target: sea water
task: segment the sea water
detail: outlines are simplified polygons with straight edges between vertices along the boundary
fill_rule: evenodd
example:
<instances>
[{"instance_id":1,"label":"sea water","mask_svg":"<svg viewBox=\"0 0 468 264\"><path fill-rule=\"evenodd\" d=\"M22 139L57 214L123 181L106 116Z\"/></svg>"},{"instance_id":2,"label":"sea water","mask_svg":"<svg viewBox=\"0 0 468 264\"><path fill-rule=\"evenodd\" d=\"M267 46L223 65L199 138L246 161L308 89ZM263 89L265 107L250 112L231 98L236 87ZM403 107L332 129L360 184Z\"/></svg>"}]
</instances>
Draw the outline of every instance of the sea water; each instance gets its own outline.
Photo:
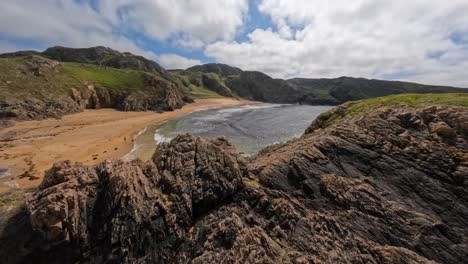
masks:
<instances>
[{"instance_id":1,"label":"sea water","mask_svg":"<svg viewBox=\"0 0 468 264\"><path fill-rule=\"evenodd\" d=\"M262 104L214 108L195 112L173 120L166 122L158 127L154 132L154 139L155 143L168 141L180 134L190 133L194 135L210 138L221 136L227 137L236 147L238 151L248 155L252 155L268 145L285 142L294 138L300 137L313 120L322 113L332 108L329 106L312 106L302 105L272 104L264 103Z\"/></svg>"}]
</instances>

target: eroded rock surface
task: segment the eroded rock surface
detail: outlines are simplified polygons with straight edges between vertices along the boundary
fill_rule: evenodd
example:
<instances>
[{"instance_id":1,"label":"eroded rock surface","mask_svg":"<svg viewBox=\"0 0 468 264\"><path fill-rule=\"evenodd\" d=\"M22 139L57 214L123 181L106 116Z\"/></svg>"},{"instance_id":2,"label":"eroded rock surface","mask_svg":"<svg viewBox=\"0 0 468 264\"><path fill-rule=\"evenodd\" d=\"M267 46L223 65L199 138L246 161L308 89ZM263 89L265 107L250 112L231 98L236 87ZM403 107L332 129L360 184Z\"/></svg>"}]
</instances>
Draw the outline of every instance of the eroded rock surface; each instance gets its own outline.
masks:
<instances>
[{"instance_id":1,"label":"eroded rock surface","mask_svg":"<svg viewBox=\"0 0 468 264\"><path fill-rule=\"evenodd\" d=\"M169 143L162 144L149 163L138 162L107 161L95 167L87 167L69 162L56 164L48 173L39 189L15 215L5 227L1 239L0 257L8 263L27 262L32 259L37 263L71 262L88 263L465 263L468 258L468 190L468 142L468 109L461 107L436 106L423 109L404 107L387 108L355 117L346 117L329 128L315 123L303 137L283 145L271 146L252 158L246 159L237 155L233 146L224 138L208 140L188 135L179 136Z\"/></svg>"}]
</instances>

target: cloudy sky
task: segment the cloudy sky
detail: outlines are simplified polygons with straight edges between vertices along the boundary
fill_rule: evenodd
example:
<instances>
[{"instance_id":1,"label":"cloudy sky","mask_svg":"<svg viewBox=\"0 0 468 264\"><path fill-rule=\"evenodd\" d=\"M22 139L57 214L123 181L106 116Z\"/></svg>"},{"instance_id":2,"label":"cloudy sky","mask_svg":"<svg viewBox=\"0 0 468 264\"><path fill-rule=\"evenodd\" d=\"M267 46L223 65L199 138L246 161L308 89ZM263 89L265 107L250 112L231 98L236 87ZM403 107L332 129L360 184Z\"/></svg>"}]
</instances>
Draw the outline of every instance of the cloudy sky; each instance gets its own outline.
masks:
<instances>
[{"instance_id":1,"label":"cloudy sky","mask_svg":"<svg viewBox=\"0 0 468 264\"><path fill-rule=\"evenodd\" d=\"M55 45L75 47L106 46L122 51L128 51L145 56L158 62L166 68L186 68L196 64L212 62L226 63L247 70L258 70L279 78L306 77L311 78L349 76L370 78L407 80L425 83L468 87L468 0L462 0L297 0L88 0L2 0L0 4L0 53L27 49L42 50Z\"/></svg>"}]
</instances>

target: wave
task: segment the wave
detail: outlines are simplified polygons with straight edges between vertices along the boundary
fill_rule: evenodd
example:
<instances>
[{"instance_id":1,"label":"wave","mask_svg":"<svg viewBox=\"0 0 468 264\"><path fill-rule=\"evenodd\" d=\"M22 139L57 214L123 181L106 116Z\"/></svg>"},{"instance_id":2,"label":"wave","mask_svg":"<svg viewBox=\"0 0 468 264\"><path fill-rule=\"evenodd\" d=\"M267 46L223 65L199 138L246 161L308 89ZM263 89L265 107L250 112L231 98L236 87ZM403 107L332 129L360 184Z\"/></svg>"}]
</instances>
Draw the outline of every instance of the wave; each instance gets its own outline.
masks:
<instances>
[{"instance_id":1,"label":"wave","mask_svg":"<svg viewBox=\"0 0 468 264\"><path fill-rule=\"evenodd\" d=\"M167 137L161 134L159 130L159 129L155 131L154 137L154 141L157 143L168 142L174 138L170 137Z\"/></svg>"},{"instance_id":2,"label":"wave","mask_svg":"<svg viewBox=\"0 0 468 264\"><path fill-rule=\"evenodd\" d=\"M138 144L136 139L147 131L148 127L146 127L142 129L139 132L134 135L133 136L133 145L131 151L129 152L121 158L122 160L126 161L130 161L134 159L135 159L135 154L142 145Z\"/></svg>"}]
</instances>

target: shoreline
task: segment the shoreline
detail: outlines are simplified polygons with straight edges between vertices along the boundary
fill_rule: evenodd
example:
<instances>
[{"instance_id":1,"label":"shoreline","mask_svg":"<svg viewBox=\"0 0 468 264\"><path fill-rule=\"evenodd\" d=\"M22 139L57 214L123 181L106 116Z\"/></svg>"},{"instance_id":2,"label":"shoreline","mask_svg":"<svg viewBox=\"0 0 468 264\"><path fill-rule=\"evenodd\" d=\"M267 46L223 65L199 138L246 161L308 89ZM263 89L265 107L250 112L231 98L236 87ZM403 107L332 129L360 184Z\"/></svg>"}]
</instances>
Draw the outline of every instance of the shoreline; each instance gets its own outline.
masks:
<instances>
[{"instance_id":1,"label":"shoreline","mask_svg":"<svg viewBox=\"0 0 468 264\"><path fill-rule=\"evenodd\" d=\"M196 111L217 107L246 105L259 103L254 101L240 100L229 98L212 98L210 99L197 99L194 103L185 105L183 108L168 112L159 113L151 112L123 112L111 109L86 110L82 112L65 116L61 119L50 119L35 121L19 121L13 126L0 130L0 166L8 167L7 176L0 177L0 194L13 189L25 189L36 188L42 181L45 171L51 168L54 163L65 160L70 160L88 165L97 164L107 159L122 158L131 152L143 130L162 123Z\"/></svg>"}]
</instances>

